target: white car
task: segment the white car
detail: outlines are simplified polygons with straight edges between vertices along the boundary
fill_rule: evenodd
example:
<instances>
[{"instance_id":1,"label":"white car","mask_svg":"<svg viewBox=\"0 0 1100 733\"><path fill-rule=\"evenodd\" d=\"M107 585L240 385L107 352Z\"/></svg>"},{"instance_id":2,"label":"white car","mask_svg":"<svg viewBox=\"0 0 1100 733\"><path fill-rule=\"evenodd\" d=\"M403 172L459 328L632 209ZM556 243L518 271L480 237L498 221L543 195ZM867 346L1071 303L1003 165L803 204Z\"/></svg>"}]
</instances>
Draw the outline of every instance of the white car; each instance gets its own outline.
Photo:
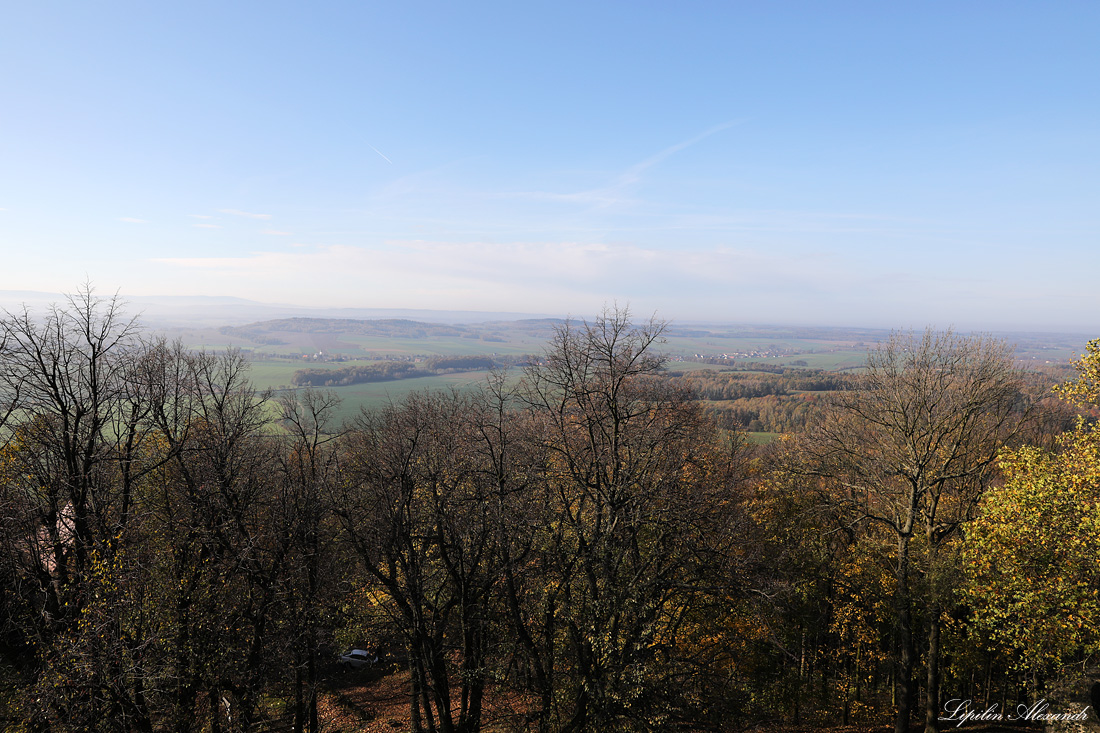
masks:
<instances>
[{"instance_id":1,"label":"white car","mask_svg":"<svg viewBox=\"0 0 1100 733\"><path fill-rule=\"evenodd\" d=\"M359 669L372 666L379 661L377 654L366 650L358 649L351 649L340 656L339 662L346 669Z\"/></svg>"}]
</instances>

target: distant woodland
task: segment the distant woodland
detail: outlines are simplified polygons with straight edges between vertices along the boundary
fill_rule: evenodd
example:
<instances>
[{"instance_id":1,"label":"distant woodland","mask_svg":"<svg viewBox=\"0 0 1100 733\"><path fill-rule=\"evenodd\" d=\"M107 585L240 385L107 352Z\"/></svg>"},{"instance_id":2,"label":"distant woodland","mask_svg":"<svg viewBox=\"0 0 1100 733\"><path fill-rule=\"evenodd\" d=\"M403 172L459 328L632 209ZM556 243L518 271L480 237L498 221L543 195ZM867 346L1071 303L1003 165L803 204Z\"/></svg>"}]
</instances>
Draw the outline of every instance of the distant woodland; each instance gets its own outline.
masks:
<instances>
[{"instance_id":1,"label":"distant woodland","mask_svg":"<svg viewBox=\"0 0 1100 733\"><path fill-rule=\"evenodd\" d=\"M484 356L452 356L432 358L419 365L404 361L385 361L374 364L349 366L335 369L302 369L295 372L291 380L294 386L317 387L327 387L385 381L422 376L426 374L441 374L453 372L490 370L505 367L515 361L504 358Z\"/></svg>"},{"instance_id":2,"label":"distant woodland","mask_svg":"<svg viewBox=\"0 0 1100 733\"><path fill-rule=\"evenodd\" d=\"M220 330L224 335L238 336L254 340L267 332L351 333L365 335L377 335L396 336L406 338L422 338L436 336L450 336L462 333L465 329L456 326L431 324L403 319L384 319L350 322L343 319L291 318L268 321L250 326L232 327L224 327Z\"/></svg>"},{"instance_id":3,"label":"distant woodland","mask_svg":"<svg viewBox=\"0 0 1100 733\"><path fill-rule=\"evenodd\" d=\"M676 372L657 350L667 326L612 309L591 322L551 323L546 348L509 374L493 371L479 389L419 393L341 425L333 420L337 398L323 386L401 377L414 367L407 362L297 372L294 389L274 395L252 387L247 359L238 351L201 352L148 334L115 303L83 291L41 318L18 312L0 320L0 713L9 731L328 731L341 696L335 659L346 648L363 647L380 658L369 680L394 684L413 731L741 731L760 724L823 727L858 724L936 731L948 699L971 699L976 709L1044 698L1069 710L1100 646L1100 439L1094 418L1100 399L1100 341L1091 342L1070 380L1020 370L1004 342L948 332L898 333L872 351L863 369L845 372L784 368ZM422 367L438 372L502 366L490 357L442 357ZM781 433L769 446L753 445L745 431Z\"/></svg>"}]
</instances>

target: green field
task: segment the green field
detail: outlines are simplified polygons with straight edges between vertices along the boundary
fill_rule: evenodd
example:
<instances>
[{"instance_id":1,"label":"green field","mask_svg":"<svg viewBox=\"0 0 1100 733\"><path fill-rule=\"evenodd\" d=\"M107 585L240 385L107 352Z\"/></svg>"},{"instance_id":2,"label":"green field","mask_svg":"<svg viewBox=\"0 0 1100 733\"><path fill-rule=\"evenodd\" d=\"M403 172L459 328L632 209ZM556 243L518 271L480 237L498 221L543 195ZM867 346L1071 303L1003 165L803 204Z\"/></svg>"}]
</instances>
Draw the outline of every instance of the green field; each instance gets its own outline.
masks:
<instances>
[{"instance_id":1,"label":"green field","mask_svg":"<svg viewBox=\"0 0 1100 733\"><path fill-rule=\"evenodd\" d=\"M699 362L674 360L669 360L665 366L669 371L685 373L695 371L721 371L732 367L719 364L711 364Z\"/></svg>"},{"instance_id":2,"label":"green field","mask_svg":"<svg viewBox=\"0 0 1100 733\"><path fill-rule=\"evenodd\" d=\"M867 350L847 351L802 354L778 357L764 357L749 359L732 359L727 363L708 363L693 361L688 358L668 360L667 367L670 371L685 372L700 370L715 371L735 369L739 371L744 370L746 363L775 365L779 367L821 369L832 370L854 368L864 365L867 354Z\"/></svg>"},{"instance_id":3,"label":"green field","mask_svg":"<svg viewBox=\"0 0 1100 733\"><path fill-rule=\"evenodd\" d=\"M867 350L849 351L804 354L793 357L776 359L776 363L786 366L792 366L792 362L806 362L795 365L805 368L832 370L855 368L863 365L866 361Z\"/></svg>"},{"instance_id":4,"label":"green field","mask_svg":"<svg viewBox=\"0 0 1100 733\"><path fill-rule=\"evenodd\" d=\"M512 357L543 352L561 321L541 320L448 325L395 319L356 320L330 319L282 319L229 328L181 328L166 332L167 337L181 340L187 347L214 351L232 347L241 349L252 361L251 379L259 389L287 390L292 387L294 373L301 369L337 369L395 359L409 361L435 357L482 355ZM869 349L889 337L888 330L720 326L685 326L673 323L666 338L656 348L668 358L667 368L674 372L744 370L754 364L842 371L863 365ZM376 408L418 390L462 388L483 382L488 374L482 371L437 375L425 371L424 375L404 379L333 387L331 391L341 398L340 418L351 418L363 408ZM1020 334L1006 339L1017 346L1017 356L1027 364L1064 363L1085 346L1074 337ZM754 442L768 442L773 434L751 435Z\"/></svg>"},{"instance_id":5,"label":"green field","mask_svg":"<svg viewBox=\"0 0 1100 733\"><path fill-rule=\"evenodd\" d=\"M317 362L301 360L255 359L251 361L251 377L254 384L261 389L271 389L288 388L292 386L292 379L295 372L302 369L317 369L336 370L343 367L378 363L380 360L364 359L349 360L342 362Z\"/></svg>"},{"instance_id":6,"label":"green field","mask_svg":"<svg viewBox=\"0 0 1100 733\"><path fill-rule=\"evenodd\" d=\"M469 388L486 382L488 374L482 371L437 376L433 375L418 378L350 385L323 389L337 395L342 401L337 413L338 420L349 420L358 415L362 409L377 409L391 403L399 402L412 392Z\"/></svg>"}]
</instances>

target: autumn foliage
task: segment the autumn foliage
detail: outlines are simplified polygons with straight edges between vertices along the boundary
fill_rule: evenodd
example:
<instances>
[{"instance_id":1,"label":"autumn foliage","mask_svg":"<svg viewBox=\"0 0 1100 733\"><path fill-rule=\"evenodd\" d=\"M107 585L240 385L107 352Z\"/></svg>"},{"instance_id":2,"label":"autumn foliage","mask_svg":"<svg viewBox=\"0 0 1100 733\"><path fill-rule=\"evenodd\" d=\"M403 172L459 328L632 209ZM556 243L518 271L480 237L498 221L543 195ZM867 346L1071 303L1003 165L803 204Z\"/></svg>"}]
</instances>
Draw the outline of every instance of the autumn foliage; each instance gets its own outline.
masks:
<instances>
[{"instance_id":1,"label":"autumn foliage","mask_svg":"<svg viewBox=\"0 0 1100 733\"><path fill-rule=\"evenodd\" d=\"M860 377L789 373L780 384L749 375L668 377L659 351L664 323L634 323L622 309L560 327L541 356L515 376L495 375L477 390L417 394L344 425L334 424L335 397L308 389L276 396L253 389L242 354L197 352L149 336L113 302L84 291L45 315L9 314L0 321L0 713L15 730L180 731L325 730L337 695L335 656L347 646L368 646L382 658L371 679L399 680L409 727L417 731L739 730L755 724L903 726L955 694L1010 699L1098 649L1100 575L1093 562L1100 535L1100 439L1084 421L1049 450L1028 446L1030 397L1003 344L949 334L900 335L875 353ZM754 418L805 429L759 449L716 422L695 397L700 390L727 399L762 400ZM1095 402L1100 347L1094 341L1065 397Z\"/></svg>"}]
</instances>

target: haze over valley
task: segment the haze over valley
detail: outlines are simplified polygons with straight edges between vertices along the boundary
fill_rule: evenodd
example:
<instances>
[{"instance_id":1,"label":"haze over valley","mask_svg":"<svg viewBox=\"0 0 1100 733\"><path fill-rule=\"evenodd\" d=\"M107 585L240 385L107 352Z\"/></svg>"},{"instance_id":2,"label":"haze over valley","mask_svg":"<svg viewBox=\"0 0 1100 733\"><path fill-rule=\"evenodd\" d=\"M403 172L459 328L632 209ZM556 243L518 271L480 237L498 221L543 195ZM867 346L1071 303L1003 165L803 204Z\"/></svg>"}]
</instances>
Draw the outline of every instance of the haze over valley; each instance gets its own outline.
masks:
<instances>
[{"instance_id":1,"label":"haze over valley","mask_svg":"<svg viewBox=\"0 0 1100 733\"><path fill-rule=\"evenodd\" d=\"M1006 733L1100 731L1100 64L1100 3L1089 1L965 3L513 1L127 2L7 2L0 27L0 728L50 733L661 733Z\"/></svg>"}]
</instances>

